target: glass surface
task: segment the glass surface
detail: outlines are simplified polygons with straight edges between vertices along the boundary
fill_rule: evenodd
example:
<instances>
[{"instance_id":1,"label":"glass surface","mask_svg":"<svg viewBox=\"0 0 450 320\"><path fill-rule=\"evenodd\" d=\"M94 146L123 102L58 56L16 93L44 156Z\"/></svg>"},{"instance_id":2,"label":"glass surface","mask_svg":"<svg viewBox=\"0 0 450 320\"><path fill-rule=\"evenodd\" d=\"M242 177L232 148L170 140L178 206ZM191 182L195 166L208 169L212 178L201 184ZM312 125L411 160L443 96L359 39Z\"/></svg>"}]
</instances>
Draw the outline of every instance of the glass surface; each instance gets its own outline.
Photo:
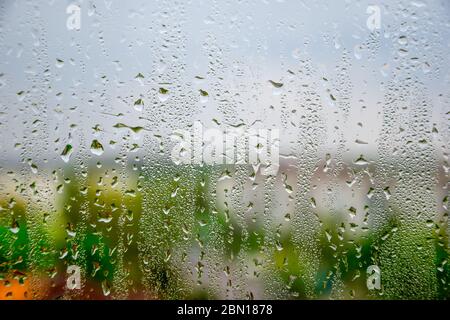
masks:
<instances>
[{"instance_id":1,"label":"glass surface","mask_svg":"<svg viewBox=\"0 0 450 320\"><path fill-rule=\"evenodd\" d=\"M0 9L0 299L449 299L450 293L448 194L449 169L450 59L450 2L445 0L383 1L209 1L203 0L181 1L21 1L3 0Z\"/></svg>"}]
</instances>

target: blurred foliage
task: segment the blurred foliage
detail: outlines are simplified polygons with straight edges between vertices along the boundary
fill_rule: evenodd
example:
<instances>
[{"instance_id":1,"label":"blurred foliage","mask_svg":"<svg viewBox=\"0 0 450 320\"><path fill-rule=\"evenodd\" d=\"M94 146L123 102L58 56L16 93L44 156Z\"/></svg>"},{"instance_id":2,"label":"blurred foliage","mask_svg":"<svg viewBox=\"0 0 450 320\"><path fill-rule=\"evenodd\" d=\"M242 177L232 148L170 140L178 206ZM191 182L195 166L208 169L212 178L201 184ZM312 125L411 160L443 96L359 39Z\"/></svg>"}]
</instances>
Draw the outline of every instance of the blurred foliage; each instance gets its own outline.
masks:
<instances>
[{"instance_id":1,"label":"blurred foliage","mask_svg":"<svg viewBox=\"0 0 450 320\"><path fill-rule=\"evenodd\" d=\"M142 173L136 177L137 187L133 189L126 186L111 188L117 181L116 176L102 177L96 168L90 168L84 181L67 168L52 212L43 212L30 202L18 196L0 198L0 275L3 282L15 279L23 284L29 277L51 279L44 291L37 285L36 297L54 299L62 296L76 298L146 298L169 299L179 298L210 299L216 297L214 292L187 281L179 266L174 261L173 256L186 255L193 246L200 247L200 258L212 250L220 251L226 261L232 261L239 257L247 257L257 265L269 261L259 278L268 288L277 282L286 293L282 298L311 298L306 290L304 281L311 269L292 239L293 232L290 228L280 233L276 241L266 234L267 229L255 223L241 224L224 208L214 206L209 192L212 173L211 168L187 168L163 165L154 172ZM314 294L316 298L401 299L449 299L450 269L448 263L448 232L446 224L430 223L419 229L404 225L395 212L380 230L367 230L358 237L350 236L345 222L336 214L323 221L318 236L320 247L320 264L316 273ZM81 295L65 291L66 268L72 264L82 266L83 288ZM382 269L382 290L367 290L367 267L376 264ZM198 261L197 270L201 279L203 265ZM143 200L149 205L143 213Z\"/></svg>"}]
</instances>

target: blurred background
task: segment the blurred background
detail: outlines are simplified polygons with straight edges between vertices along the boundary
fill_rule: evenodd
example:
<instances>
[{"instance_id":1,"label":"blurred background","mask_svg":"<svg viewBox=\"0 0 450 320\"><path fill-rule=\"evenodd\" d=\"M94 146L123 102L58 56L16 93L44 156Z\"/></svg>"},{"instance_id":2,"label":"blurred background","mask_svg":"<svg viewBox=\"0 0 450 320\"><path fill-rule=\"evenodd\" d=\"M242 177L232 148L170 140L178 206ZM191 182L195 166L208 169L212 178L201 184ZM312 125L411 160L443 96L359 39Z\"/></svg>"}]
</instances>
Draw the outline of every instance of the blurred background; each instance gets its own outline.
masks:
<instances>
[{"instance_id":1,"label":"blurred background","mask_svg":"<svg viewBox=\"0 0 450 320\"><path fill-rule=\"evenodd\" d=\"M86 1L24 1L0 0L0 299L448 299L450 278L448 209L450 82L450 3L444 0L416 1L220 1ZM174 164L171 155L175 145L172 133L177 130L191 130L197 120L207 129L279 129L279 172L263 176L260 166L247 164ZM379 268L380 286L370 286L369 265ZM71 287L70 265L79 268L78 287Z\"/></svg>"}]
</instances>

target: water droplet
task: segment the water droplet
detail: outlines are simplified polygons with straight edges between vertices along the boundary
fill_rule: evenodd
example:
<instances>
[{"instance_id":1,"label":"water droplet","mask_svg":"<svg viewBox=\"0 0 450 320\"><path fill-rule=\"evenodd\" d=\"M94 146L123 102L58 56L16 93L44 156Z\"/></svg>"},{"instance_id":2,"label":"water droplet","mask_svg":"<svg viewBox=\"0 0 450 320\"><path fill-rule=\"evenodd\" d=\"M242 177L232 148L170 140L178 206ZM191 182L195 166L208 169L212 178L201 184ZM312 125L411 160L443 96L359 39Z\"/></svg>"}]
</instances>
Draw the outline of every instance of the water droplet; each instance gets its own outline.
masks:
<instances>
[{"instance_id":1,"label":"water droplet","mask_svg":"<svg viewBox=\"0 0 450 320\"><path fill-rule=\"evenodd\" d=\"M99 156L103 154L104 150L103 145L97 140L93 140L91 144L90 151L95 155Z\"/></svg>"},{"instance_id":2,"label":"water droplet","mask_svg":"<svg viewBox=\"0 0 450 320\"><path fill-rule=\"evenodd\" d=\"M269 84L270 82L275 88L279 88L283 87L284 84L280 82L276 82L272 80L269 80Z\"/></svg>"},{"instance_id":3,"label":"water droplet","mask_svg":"<svg viewBox=\"0 0 450 320\"><path fill-rule=\"evenodd\" d=\"M68 144L67 144L63 150L61 154L61 158L65 163L69 162L71 154L73 153L73 149L72 145Z\"/></svg>"},{"instance_id":4,"label":"water droplet","mask_svg":"<svg viewBox=\"0 0 450 320\"><path fill-rule=\"evenodd\" d=\"M60 59L56 59L56 67L61 68L64 66L64 61Z\"/></svg>"}]
</instances>

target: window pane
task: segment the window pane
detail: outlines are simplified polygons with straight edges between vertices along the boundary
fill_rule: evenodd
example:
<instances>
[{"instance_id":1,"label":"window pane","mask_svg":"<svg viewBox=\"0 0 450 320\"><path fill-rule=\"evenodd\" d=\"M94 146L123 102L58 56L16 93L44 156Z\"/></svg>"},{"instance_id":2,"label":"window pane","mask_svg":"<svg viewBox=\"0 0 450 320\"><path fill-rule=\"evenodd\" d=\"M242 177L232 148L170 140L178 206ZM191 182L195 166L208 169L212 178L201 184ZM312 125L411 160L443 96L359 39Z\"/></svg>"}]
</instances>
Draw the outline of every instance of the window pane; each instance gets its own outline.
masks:
<instances>
[{"instance_id":1,"label":"window pane","mask_svg":"<svg viewBox=\"0 0 450 320\"><path fill-rule=\"evenodd\" d=\"M446 1L345 1L110 1L6 1L0 2L0 299L196 299L444 299L450 297L448 194L448 158L450 87L450 4Z\"/></svg>"}]
</instances>

